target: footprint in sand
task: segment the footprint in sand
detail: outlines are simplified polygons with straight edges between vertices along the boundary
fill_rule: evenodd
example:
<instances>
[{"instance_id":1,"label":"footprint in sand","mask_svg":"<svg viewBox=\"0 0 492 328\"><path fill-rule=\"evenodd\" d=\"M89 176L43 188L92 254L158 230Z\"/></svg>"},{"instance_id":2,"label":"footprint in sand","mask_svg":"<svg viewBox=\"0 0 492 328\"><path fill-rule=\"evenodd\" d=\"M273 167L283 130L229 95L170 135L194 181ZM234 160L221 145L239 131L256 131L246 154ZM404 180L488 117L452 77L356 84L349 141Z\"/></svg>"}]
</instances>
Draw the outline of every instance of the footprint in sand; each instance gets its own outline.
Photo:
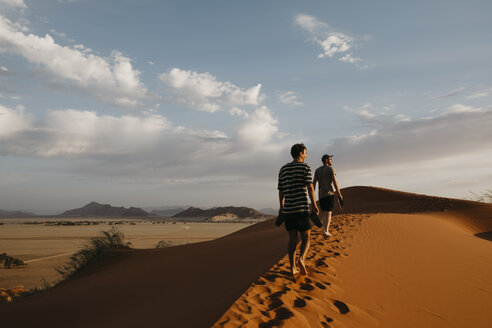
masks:
<instances>
[{"instance_id":1,"label":"footprint in sand","mask_svg":"<svg viewBox=\"0 0 492 328\"><path fill-rule=\"evenodd\" d=\"M328 318L325 314L325 320L327 321L323 321L320 323L324 326L322 327L331 327L329 323L334 321L333 320L333 319L329 317Z\"/></svg>"},{"instance_id":2,"label":"footprint in sand","mask_svg":"<svg viewBox=\"0 0 492 328\"><path fill-rule=\"evenodd\" d=\"M326 315L325 316L325 320L328 322L333 322L333 319L329 317Z\"/></svg>"},{"instance_id":3,"label":"footprint in sand","mask_svg":"<svg viewBox=\"0 0 492 328\"><path fill-rule=\"evenodd\" d=\"M306 283L302 283L304 284L301 284L300 289L307 290L305 291L310 291L314 290L314 287L310 284Z\"/></svg>"},{"instance_id":4,"label":"footprint in sand","mask_svg":"<svg viewBox=\"0 0 492 328\"><path fill-rule=\"evenodd\" d=\"M337 300L333 303L337 308L341 314L345 314L349 312L351 312L350 311L347 305L343 302Z\"/></svg>"},{"instance_id":5,"label":"footprint in sand","mask_svg":"<svg viewBox=\"0 0 492 328\"><path fill-rule=\"evenodd\" d=\"M294 302L294 307L304 307L306 306L306 302L305 300L301 298L297 298Z\"/></svg>"},{"instance_id":6,"label":"footprint in sand","mask_svg":"<svg viewBox=\"0 0 492 328\"><path fill-rule=\"evenodd\" d=\"M276 279L280 277L279 276L274 274L267 274L262 277L271 282L275 282Z\"/></svg>"},{"instance_id":7,"label":"footprint in sand","mask_svg":"<svg viewBox=\"0 0 492 328\"><path fill-rule=\"evenodd\" d=\"M283 325L282 321L286 320L294 316L294 315L291 311L284 307L282 307L275 310L276 315L275 318L266 322L260 323L258 327L261 328L266 328L282 326Z\"/></svg>"},{"instance_id":8,"label":"footprint in sand","mask_svg":"<svg viewBox=\"0 0 492 328\"><path fill-rule=\"evenodd\" d=\"M272 310L278 308L283 305L284 305L284 302L280 299L282 295L284 295L290 289L284 289L284 290L273 293L272 294L268 296L268 298L271 302L269 306L269 310Z\"/></svg>"}]
</instances>

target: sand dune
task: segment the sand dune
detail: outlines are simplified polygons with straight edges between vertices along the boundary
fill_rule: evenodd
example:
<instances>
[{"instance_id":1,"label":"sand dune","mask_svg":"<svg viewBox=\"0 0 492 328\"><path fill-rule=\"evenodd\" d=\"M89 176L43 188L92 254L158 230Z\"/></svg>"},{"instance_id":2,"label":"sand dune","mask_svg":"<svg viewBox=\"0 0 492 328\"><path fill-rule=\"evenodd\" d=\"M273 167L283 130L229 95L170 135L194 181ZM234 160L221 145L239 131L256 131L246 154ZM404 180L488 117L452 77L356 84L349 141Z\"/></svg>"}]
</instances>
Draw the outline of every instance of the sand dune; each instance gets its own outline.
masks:
<instances>
[{"instance_id":1,"label":"sand dune","mask_svg":"<svg viewBox=\"0 0 492 328\"><path fill-rule=\"evenodd\" d=\"M313 231L312 248L308 258L309 264L309 278L293 281L288 275L288 261L286 256L247 290L216 323L214 327L446 327L489 327L492 320L492 244L487 239L492 229L492 205L405 193L378 188L354 187L343 191L347 204L345 214L339 214L335 218L332 231L333 237L327 242L318 231Z\"/></svg>"},{"instance_id":2,"label":"sand dune","mask_svg":"<svg viewBox=\"0 0 492 328\"><path fill-rule=\"evenodd\" d=\"M50 290L0 307L0 316L5 327L110 327L114 326L175 327L270 327L282 325L288 327L487 327L492 318L489 310L492 306L492 242L474 235L487 236L492 230L492 205L418 195L367 187L352 187L344 190L347 205L345 213L336 216L333 225L334 236L326 242L316 229L308 260L309 278L294 281L288 276L286 253L286 232L268 220L213 241L164 249L120 251L84 271L81 275Z\"/></svg>"}]
</instances>

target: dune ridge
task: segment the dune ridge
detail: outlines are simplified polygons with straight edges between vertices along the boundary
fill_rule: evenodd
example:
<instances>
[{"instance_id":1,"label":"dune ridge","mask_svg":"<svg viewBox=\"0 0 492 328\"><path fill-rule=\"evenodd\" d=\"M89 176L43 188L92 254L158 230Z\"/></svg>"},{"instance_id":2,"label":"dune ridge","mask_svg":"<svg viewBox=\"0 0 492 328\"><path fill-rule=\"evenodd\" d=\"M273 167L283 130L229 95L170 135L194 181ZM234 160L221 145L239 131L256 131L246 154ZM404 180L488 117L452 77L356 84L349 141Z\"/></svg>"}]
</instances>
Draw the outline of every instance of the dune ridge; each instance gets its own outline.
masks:
<instances>
[{"instance_id":1,"label":"dune ridge","mask_svg":"<svg viewBox=\"0 0 492 328\"><path fill-rule=\"evenodd\" d=\"M294 281L288 273L288 260L286 256L253 284L224 314L212 327L444 327L489 327L492 320L489 309L492 305L492 262L485 260L492 258L492 243L472 236L485 237L492 228L492 206L488 204L413 194L369 187L353 187L342 190L347 204L345 213L336 215L332 224L333 237L327 240L317 231L313 230L312 247L307 258L309 274L307 278Z\"/></svg>"}]
</instances>

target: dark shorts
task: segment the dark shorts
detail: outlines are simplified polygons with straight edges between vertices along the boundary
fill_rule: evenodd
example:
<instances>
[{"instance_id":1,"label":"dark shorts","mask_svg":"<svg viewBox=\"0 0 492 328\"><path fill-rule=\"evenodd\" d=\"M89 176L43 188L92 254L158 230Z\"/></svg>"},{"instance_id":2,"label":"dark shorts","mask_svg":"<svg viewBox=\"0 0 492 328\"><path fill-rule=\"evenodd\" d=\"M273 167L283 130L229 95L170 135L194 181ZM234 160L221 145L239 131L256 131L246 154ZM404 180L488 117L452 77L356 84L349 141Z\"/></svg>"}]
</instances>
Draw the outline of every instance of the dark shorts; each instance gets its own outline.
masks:
<instances>
[{"instance_id":1,"label":"dark shorts","mask_svg":"<svg viewBox=\"0 0 492 328\"><path fill-rule=\"evenodd\" d=\"M286 230L288 231L295 230L302 232L310 230L312 227L312 225L308 212L297 212L299 213L295 213L285 214L284 222Z\"/></svg>"},{"instance_id":2,"label":"dark shorts","mask_svg":"<svg viewBox=\"0 0 492 328\"><path fill-rule=\"evenodd\" d=\"M329 195L326 197L320 198L319 201L320 206L322 211L332 211L334 206L334 195Z\"/></svg>"}]
</instances>

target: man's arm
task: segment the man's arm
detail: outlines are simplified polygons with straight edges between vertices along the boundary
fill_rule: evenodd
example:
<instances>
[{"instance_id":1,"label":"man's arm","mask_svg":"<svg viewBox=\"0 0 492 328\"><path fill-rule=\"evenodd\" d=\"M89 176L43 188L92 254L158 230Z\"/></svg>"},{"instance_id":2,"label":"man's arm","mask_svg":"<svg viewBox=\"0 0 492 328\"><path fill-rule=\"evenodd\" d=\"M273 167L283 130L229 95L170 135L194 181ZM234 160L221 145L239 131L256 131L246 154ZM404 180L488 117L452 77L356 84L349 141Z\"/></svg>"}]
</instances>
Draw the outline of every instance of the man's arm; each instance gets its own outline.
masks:
<instances>
[{"instance_id":1,"label":"man's arm","mask_svg":"<svg viewBox=\"0 0 492 328\"><path fill-rule=\"evenodd\" d=\"M279 215L280 215L283 209L285 200L285 196L283 194L281 190L279 190L279 201L280 205L279 210Z\"/></svg>"},{"instance_id":2,"label":"man's arm","mask_svg":"<svg viewBox=\"0 0 492 328\"><path fill-rule=\"evenodd\" d=\"M333 178L333 183L340 199L341 200L343 201L343 197L340 190L336 177L336 175L334 175Z\"/></svg>"},{"instance_id":3,"label":"man's arm","mask_svg":"<svg viewBox=\"0 0 492 328\"><path fill-rule=\"evenodd\" d=\"M311 183L307 185L308 193L309 197L311 201L311 204L312 208L316 214L319 214L319 210L317 206L315 194L314 188L312 183Z\"/></svg>"},{"instance_id":4,"label":"man's arm","mask_svg":"<svg viewBox=\"0 0 492 328\"><path fill-rule=\"evenodd\" d=\"M316 185L317 181L316 174L313 179L313 182L312 182L314 190L316 189Z\"/></svg>"}]
</instances>

